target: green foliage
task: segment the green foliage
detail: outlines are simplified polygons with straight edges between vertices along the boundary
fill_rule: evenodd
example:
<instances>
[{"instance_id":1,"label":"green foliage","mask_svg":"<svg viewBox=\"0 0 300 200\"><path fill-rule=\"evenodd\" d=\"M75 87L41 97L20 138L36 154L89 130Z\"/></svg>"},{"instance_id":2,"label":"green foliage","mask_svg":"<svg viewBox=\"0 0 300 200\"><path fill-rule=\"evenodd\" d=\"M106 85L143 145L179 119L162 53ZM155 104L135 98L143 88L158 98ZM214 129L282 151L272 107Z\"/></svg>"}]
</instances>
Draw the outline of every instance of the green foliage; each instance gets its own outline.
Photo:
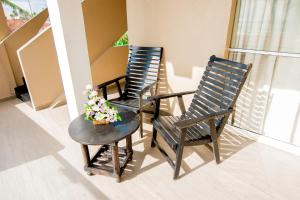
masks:
<instances>
[{"instance_id":1,"label":"green foliage","mask_svg":"<svg viewBox=\"0 0 300 200\"><path fill-rule=\"evenodd\" d=\"M121 46L127 46L128 44L128 36L127 32L112 46L116 47Z\"/></svg>"},{"instance_id":2,"label":"green foliage","mask_svg":"<svg viewBox=\"0 0 300 200\"><path fill-rule=\"evenodd\" d=\"M14 1L8 0L0 0L3 4L8 6L12 9L12 13L10 15L13 19L16 18L25 19L29 19L33 17L35 15L33 14L32 14L26 10L22 8L13 2Z\"/></svg>"}]
</instances>

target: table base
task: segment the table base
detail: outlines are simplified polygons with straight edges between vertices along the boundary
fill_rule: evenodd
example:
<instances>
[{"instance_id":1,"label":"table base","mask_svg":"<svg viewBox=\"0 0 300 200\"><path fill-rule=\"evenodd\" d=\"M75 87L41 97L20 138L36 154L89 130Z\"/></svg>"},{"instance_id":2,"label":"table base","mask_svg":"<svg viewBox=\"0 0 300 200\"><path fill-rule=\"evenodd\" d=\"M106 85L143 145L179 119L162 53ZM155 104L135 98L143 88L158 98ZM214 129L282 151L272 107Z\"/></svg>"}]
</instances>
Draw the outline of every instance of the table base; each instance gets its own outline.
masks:
<instances>
[{"instance_id":1,"label":"table base","mask_svg":"<svg viewBox=\"0 0 300 200\"><path fill-rule=\"evenodd\" d=\"M84 170L88 172L89 175L98 174L112 175L116 178L117 182L121 182L121 176L125 169L128 162L132 160L133 151L132 148L131 140L131 136L127 138L126 139L126 148L118 147L118 143L117 142L113 144L107 145L102 145L92 159L90 159L90 157L89 150L87 145L82 145L82 150L85 163Z\"/></svg>"}]
</instances>

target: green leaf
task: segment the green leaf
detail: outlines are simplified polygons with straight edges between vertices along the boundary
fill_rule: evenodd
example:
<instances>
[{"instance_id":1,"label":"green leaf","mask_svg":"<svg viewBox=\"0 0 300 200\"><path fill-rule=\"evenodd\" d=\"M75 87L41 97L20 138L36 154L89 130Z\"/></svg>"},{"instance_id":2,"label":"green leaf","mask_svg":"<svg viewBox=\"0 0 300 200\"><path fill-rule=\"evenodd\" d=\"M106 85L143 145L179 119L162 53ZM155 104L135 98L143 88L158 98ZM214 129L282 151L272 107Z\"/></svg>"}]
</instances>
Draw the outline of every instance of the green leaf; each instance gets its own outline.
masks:
<instances>
[{"instance_id":1,"label":"green leaf","mask_svg":"<svg viewBox=\"0 0 300 200\"><path fill-rule=\"evenodd\" d=\"M129 42L128 37L128 36L127 32L112 46L116 47L121 46L127 46L128 44L128 40Z\"/></svg>"}]
</instances>

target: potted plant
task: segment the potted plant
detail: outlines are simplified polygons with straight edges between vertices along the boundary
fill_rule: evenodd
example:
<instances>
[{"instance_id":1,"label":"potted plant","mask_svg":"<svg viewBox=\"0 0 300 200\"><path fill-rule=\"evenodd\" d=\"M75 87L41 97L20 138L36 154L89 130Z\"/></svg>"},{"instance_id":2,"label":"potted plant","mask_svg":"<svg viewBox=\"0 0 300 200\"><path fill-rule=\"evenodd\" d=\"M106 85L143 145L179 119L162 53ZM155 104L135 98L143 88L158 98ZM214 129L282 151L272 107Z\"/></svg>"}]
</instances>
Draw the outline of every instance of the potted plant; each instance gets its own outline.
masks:
<instances>
[{"instance_id":1,"label":"potted plant","mask_svg":"<svg viewBox=\"0 0 300 200\"><path fill-rule=\"evenodd\" d=\"M88 101L85 105L84 103L85 114L85 118L86 120L90 120L92 121L94 125L101 125L112 123L117 121L121 121L122 119L116 107L110 104L111 103L98 95L98 91L94 89L91 85L87 85L86 87L86 91L84 92L87 96L88 97Z\"/></svg>"}]
</instances>

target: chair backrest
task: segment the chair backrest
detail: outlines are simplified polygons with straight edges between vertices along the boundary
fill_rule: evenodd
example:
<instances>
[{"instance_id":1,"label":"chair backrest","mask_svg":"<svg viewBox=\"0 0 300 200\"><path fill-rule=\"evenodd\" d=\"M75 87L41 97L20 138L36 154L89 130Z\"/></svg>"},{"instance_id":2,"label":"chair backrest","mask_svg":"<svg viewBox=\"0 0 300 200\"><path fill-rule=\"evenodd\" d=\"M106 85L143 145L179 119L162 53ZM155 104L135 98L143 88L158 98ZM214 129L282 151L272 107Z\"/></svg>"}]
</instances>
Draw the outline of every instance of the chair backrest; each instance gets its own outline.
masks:
<instances>
[{"instance_id":1,"label":"chair backrest","mask_svg":"<svg viewBox=\"0 0 300 200\"><path fill-rule=\"evenodd\" d=\"M191 104L186 114L184 115L191 117L197 117L204 116L211 113L226 110L233 108L238 97L249 73L252 65L250 64L248 65L224 59L213 56L215 55L211 56L198 88L195 94Z\"/></svg>"},{"instance_id":2,"label":"chair backrest","mask_svg":"<svg viewBox=\"0 0 300 200\"><path fill-rule=\"evenodd\" d=\"M126 80L124 92L123 96L131 98L137 98L138 96L137 92L141 91L144 88L148 85L158 81L160 63L162 58L163 48L161 47L148 47L130 46L129 48L128 65L126 75Z\"/></svg>"}]
</instances>

